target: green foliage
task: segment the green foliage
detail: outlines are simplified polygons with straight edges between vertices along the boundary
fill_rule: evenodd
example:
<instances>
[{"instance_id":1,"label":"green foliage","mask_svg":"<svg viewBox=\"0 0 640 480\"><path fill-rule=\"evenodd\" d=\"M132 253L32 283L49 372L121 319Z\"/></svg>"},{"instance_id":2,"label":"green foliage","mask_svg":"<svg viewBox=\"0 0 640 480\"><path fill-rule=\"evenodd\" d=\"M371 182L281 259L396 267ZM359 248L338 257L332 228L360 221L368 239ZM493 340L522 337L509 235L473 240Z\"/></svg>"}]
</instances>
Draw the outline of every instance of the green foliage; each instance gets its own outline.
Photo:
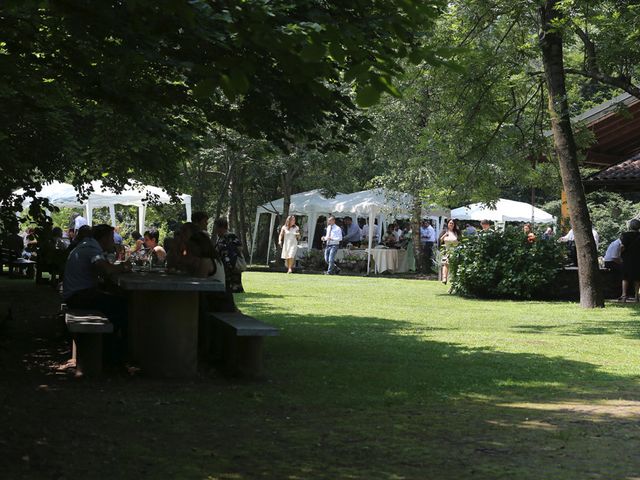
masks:
<instances>
[{"instance_id":1,"label":"green foliage","mask_svg":"<svg viewBox=\"0 0 640 480\"><path fill-rule=\"evenodd\" d=\"M316 271L320 271L325 270L327 266L325 262L323 252L318 250L308 249L300 261L301 266L305 269Z\"/></svg>"},{"instance_id":2,"label":"green foliage","mask_svg":"<svg viewBox=\"0 0 640 480\"><path fill-rule=\"evenodd\" d=\"M481 234L465 240L450 254L449 261L453 277L452 292L460 295L487 298L509 298L520 299L543 298L545 289L550 285L562 263L565 251L563 245L551 240L540 240L541 234L536 241L529 242L520 229L508 228L503 232L495 232L488 234Z\"/></svg>"},{"instance_id":3,"label":"green foliage","mask_svg":"<svg viewBox=\"0 0 640 480\"><path fill-rule=\"evenodd\" d=\"M609 244L623 233L628 230L627 225L630 220L640 213L640 204L625 200L623 196L619 194L610 192L593 192L587 195L587 200L592 223L600 237L599 254L604 255Z\"/></svg>"},{"instance_id":4,"label":"green foliage","mask_svg":"<svg viewBox=\"0 0 640 480\"><path fill-rule=\"evenodd\" d=\"M640 212L640 203L635 203L627 199L622 194L606 191L598 191L587 194L587 203L593 227L598 233L600 240L598 251L599 255L604 255L609 244L627 230L628 221L637 216ZM546 203L542 208L557 217L560 222L561 216L561 202L559 200Z\"/></svg>"}]
</instances>

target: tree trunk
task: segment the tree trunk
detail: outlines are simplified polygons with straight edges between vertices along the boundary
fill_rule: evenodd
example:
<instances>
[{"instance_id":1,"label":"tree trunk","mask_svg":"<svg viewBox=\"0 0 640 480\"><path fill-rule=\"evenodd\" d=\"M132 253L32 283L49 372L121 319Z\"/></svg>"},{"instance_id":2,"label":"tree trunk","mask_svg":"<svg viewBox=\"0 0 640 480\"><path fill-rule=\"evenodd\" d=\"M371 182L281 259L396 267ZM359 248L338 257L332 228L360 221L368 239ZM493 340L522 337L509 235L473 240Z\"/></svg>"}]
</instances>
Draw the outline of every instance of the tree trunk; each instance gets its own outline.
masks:
<instances>
[{"instance_id":1,"label":"tree trunk","mask_svg":"<svg viewBox=\"0 0 640 480\"><path fill-rule=\"evenodd\" d=\"M243 179L245 178L245 169L243 168L239 177L237 185L237 194L236 198L237 202L237 210L239 217L239 232L241 236L242 245L245 253L250 253L249 249L250 239L248 235L251 231L246 221L244 188L245 184Z\"/></svg>"},{"instance_id":2,"label":"tree trunk","mask_svg":"<svg viewBox=\"0 0 640 480\"><path fill-rule=\"evenodd\" d=\"M563 15L556 7L561 0L546 0L540 10L541 24L540 43L548 92L548 99L555 150L558 157L563 185L567 198L572 228L574 232L578 261L578 271L580 291L580 305L585 308L603 307L604 303L601 288L596 246L592 233L592 227L579 169L576 146L571 124L565 82L565 75L563 59L563 40L560 28L556 23Z\"/></svg>"},{"instance_id":3,"label":"tree trunk","mask_svg":"<svg viewBox=\"0 0 640 480\"><path fill-rule=\"evenodd\" d=\"M235 192L236 186L236 170L235 166L232 166L230 172L230 176L228 188L227 192L228 196L228 204L227 217L229 225L229 230L235 232L237 231L236 218Z\"/></svg>"},{"instance_id":4,"label":"tree trunk","mask_svg":"<svg viewBox=\"0 0 640 480\"><path fill-rule=\"evenodd\" d=\"M411 221L413 248L415 260L416 272L423 273L425 269L424 267L423 250L422 248L420 231L422 216L422 203L417 192L413 192L414 197L412 208L412 216Z\"/></svg>"},{"instance_id":5,"label":"tree trunk","mask_svg":"<svg viewBox=\"0 0 640 480\"><path fill-rule=\"evenodd\" d=\"M219 194L217 199L215 213L215 220L221 216L224 204L224 201L227 196L227 192L229 187L229 183L231 178L231 171L232 165L227 165L227 171L224 177L220 186Z\"/></svg>"}]
</instances>

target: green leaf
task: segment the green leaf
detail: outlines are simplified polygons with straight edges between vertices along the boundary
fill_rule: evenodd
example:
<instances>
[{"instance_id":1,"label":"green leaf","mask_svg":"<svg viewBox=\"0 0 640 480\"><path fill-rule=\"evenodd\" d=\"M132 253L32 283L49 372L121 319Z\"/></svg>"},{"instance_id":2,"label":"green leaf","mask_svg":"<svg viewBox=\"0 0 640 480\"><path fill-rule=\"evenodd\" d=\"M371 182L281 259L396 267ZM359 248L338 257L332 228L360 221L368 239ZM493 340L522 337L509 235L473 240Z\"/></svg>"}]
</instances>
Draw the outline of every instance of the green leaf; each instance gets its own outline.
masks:
<instances>
[{"instance_id":1,"label":"green leaf","mask_svg":"<svg viewBox=\"0 0 640 480\"><path fill-rule=\"evenodd\" d=\"M196 98L206 98L211 96L215 92L216 85L212 78L207 78L198 82L193 88L193 93Z\"/></svg>"},{"instance_id":2,"label":"green leaf","mask_svg":"<svg viewBox=\"0 0 640 480\"><path fill-rule=\"evenodd\" d=\"M356 94L356 102L360 107L365 108L375 105L379 102L381 93L378 89L371 85L366 85L366 86L358 88Z\"/></svg>"}]
</instances>

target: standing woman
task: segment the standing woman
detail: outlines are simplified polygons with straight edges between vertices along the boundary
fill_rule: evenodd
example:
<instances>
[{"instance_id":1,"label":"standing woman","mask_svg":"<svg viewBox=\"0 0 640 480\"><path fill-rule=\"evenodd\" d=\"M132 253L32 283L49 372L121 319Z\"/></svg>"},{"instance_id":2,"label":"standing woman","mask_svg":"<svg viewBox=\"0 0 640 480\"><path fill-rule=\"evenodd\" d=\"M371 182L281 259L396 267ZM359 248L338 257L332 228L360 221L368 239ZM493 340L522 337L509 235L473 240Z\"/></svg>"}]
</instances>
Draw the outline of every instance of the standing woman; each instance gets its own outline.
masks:
<instances>
[{"instance_id":1,"label":"standing woman","mask_svg":"<svg viewBox=\"0 0 640 480\"><path fill-rule=\"evenodd\" d=\"M215 247L224 266L227 291L233 293L244 293L241 280L241 275L242 271L239 267L239 263L244 263L244 259L242 256L241 241L236 235L228 230L228 222L226 218L218 218L214 223L214 231L217 236Z\"/></svg>"},{"instance_id":2,"label":"standing woman","mask_svg":"<svg viewBox=\"0 0 640 480\"><path fill-rule=\"evenodd\" d=\"M450 219L447 225L447 229L440 235L439 240L440 247L444 250L442 258L442 283L447 284L449 272L449 254L459 243L462 236L458 226L454 219Z\"/></svg>"},{"instance_id":3,"label":"standing woman","mask_svg":"<svg viewBox=\"0 0 640 480\"><path fill-rule=\"evenodd\" d=\"M296 256L298 245L298 240L300 236L300 232L299 228L296 224L295 216L292 215L288 216L284 225L280 230L279 239L279 246L282 247L282 251L281 258L285 260L285 263L288 269L287 273L291 273L295 263Z\"/></svg>"}]
</instances>

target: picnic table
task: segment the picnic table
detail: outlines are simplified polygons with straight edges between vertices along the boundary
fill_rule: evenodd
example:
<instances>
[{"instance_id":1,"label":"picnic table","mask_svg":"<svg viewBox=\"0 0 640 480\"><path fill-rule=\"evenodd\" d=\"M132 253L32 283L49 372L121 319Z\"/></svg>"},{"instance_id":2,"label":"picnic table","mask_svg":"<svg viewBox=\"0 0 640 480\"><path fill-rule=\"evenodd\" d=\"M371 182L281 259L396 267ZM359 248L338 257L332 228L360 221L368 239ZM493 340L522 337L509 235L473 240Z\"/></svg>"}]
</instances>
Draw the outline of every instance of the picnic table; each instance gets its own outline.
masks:
<instances>
[{"instance_id":1,"label":"picnic table","mask_svg":"<svg viewBox=\"0 0 640 480\"><path fill-rule=\"evenodd\" d=\"M179 274L170 274L160 271L134 272L118 274L114 278L117 285L129 294L129 318L128 341L130 353L147 375L162 377L189 377L197 374L198 341L199 292L222 292L226 289L223 283L209 278L195 277Z\"/></svg>"}]
</instances>

